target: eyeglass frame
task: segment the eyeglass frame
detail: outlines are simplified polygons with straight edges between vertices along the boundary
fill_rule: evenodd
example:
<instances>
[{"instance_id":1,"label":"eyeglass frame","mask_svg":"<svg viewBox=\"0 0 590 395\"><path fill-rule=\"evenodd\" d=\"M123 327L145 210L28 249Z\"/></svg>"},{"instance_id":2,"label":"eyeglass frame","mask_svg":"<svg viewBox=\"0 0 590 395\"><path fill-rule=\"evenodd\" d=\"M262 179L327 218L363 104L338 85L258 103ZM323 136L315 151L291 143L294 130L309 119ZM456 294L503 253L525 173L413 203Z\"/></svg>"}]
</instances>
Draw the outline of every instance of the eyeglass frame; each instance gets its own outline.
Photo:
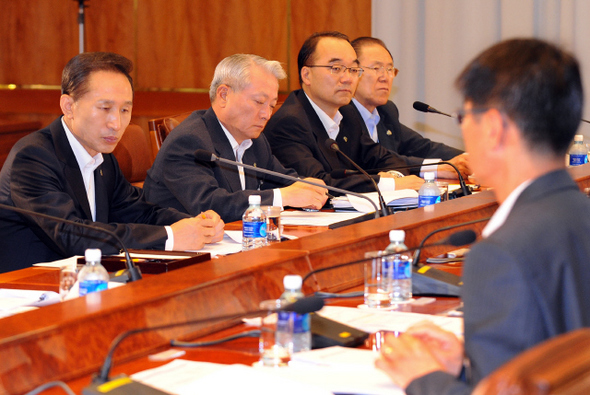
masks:
<instances>
[{"instance_id":1,"label":"eyeglass frame","mask_svg":"<svg viewBox=\"0 0 590 395\"><path fill-rule=\"evenodd\" d=\"M378 77L383 76L387 73L390 76L394 78L398 75L399 71L399 69L392 67L378 66L376 67L362 66L363 70L368 69L373 70Z\"/></svg>"},{"instance_id":2,"label":"eyeglass frame","mask_svg":"<svg viewBox=\"0 0 590 395\"><path fill-rule=\"evenodd\" d=\"M454 118L456 119L458 124L461 125L463 122L466 115L470 114L474 114L483 113L488 111L492 108L490 107L482 107L478 108L473 108L468 110L464 109L458 110L457 111L453 113Z\"/></svg>"},{"instance_id":3,"label":"eyeglass frame","mask_svg":"<svg viewBox=\"0 0 590 395\"><path fill-rule=\"evenodd\" d=\"M343 65L337 64L332 65L306 65L303 67L315 68L313 67L329 68L331 75L341 76L348 70L350 76L356 77L360 78L362 75L364 70L362 67L358 66L347 67ZM334 68L338 69L342 68L342 71L337 71L335 72ZM358 70L358 74L353 74L353 70Z\"/></svg>"}]
</instances>

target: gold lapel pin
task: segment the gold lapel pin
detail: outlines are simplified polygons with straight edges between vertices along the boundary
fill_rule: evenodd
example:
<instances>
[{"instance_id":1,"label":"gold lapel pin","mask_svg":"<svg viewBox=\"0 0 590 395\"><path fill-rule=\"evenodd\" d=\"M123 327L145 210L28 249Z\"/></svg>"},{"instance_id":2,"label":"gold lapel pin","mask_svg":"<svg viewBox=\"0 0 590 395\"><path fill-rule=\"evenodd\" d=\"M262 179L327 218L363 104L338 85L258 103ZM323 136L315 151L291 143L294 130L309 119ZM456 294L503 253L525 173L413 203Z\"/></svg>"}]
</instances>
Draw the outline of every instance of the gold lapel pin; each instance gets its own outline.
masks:
<instances>
[{"instance_id":1,"label":"gold lapel pin","mask_svg":"<svg viewBox=\"0 0 590 395\"><path fill-rule=\"evenodd\" d=\"M345 137L343 137L343 139L346 143L348 140L348 139L345 135Z\"/></svg>"},{"instance_id":2,"label":"gold lapel pin","mask_svg":"<svg viewBox=\"0 0 590 395\"><path fill-rule=\"evenodd\" d=\"M391 130L387 130L386 134L390 136L391 134L392 136L392 134Z\"/></svg>"}]
</instances>

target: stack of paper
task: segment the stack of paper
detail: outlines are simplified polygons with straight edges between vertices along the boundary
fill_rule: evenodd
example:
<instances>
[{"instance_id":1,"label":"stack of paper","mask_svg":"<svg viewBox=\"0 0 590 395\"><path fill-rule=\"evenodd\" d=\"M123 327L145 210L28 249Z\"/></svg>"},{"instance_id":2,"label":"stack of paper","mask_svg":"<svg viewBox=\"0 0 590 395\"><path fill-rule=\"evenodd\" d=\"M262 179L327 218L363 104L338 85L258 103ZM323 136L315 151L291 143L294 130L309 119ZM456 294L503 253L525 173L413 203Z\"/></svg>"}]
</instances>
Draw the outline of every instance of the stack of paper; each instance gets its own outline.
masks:
<instances>
[{"instance_id":1,"label":"stack of paper","mask_svg":"<svg viewBox=\"0 0 590 395\"><path fill-rule=\"evenodd\" d=\"M418 192L410 189L382 192L383 197L387 205L391 207L406 208L417 207L418 203ZM330 201L335 210L348 210L353 209L357 211L366 213L375 211L374 206L367 200L354 195L347 195L334 198ZM377 205L378 209L380 206L377 192L360 194L367 197Z\"/></svg>"}]
</instances>

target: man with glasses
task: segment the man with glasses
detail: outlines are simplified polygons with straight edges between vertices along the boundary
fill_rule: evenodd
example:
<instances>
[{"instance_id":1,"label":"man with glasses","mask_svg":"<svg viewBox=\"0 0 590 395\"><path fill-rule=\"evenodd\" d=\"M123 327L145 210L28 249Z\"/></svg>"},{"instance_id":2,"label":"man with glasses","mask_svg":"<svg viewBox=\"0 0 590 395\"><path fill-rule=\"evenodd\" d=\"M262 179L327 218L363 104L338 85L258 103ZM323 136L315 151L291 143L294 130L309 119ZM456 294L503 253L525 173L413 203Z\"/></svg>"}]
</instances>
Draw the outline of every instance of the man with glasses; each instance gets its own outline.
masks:
<instances>
[{"instance_id":1,"label":"man with glasses","mask_svg":"<svg viewBox=\"0 0 590 395\"><path fill-rule=\"evenodd\" d=\"M340 109L344 116L356 117L363 117L363 129L368 132L372 139L388 149L404 157L409 164L416 166L414 172L419 172L421 164L425 165L443 160L451 162L455 165L465 178L470 174L466 155L460 150L441 143L433 142L399 122L399 109L389 98L393 81L399 71L394 66L392 55L382 40L371 37L359 37L351 43L356 52L360 65L364 71L359 81L352 103ZM439 177L446 178L457 178L457 174L453 168L447 165L422 167L422 170L436 170Z\"/></svg>"},{"instance_id":2,"label":"man with glasses","mask_svg":"<svg viewBox=\"0 0 590 395\"><path fill-rule=\"evenodd\" d=\"M354 175L344 178L337 178L330 174L335 170L353 169L352 165L340 154L331 150L326 144L327 139L333 139L344 153L366 170L376 169L374 177L381 190L406 189L418 189L424 181L415 175L394 179L396 175L379 169L394 169L408 164L404 159L373 142L367 134L362 132L362 120L357 117L343 117L339 110L342 106L349 105L362 73L356 54L347 37L340 32L323 32L314 34L305 41L298 55L299 78L302 89L292 92L278 111L272 116L265 129L264 133L270 144L274 154L284 166L294 168L300 175L322 179L329 185L358 192L374 192L373 184L361 175Z\"/></svg>"},{"instance_id":3,"label":"man with glasses","mask_svg":"<svg viewBox=\"0 0 590 395\"><path fill-rule=\"evenodd\" d=\"M590 260L590 203L566 170L564 158L579 126L583 107L583 93L579 65L574 57L551 44L535 39L512 39L495 45L476 57L458 77L457 85L464 98L464 107L458 117L472 168L479 181L493 188L499 207L482 232L483 239L472 248L463 266L464 344L453 334L427 324L411 328L398 338L386 337L377 366L384 370L408 394L467 394L482 379L513 357L543 341L578 328L590 326L590 272L587 267Z\"/></svg>"}]
</instances>

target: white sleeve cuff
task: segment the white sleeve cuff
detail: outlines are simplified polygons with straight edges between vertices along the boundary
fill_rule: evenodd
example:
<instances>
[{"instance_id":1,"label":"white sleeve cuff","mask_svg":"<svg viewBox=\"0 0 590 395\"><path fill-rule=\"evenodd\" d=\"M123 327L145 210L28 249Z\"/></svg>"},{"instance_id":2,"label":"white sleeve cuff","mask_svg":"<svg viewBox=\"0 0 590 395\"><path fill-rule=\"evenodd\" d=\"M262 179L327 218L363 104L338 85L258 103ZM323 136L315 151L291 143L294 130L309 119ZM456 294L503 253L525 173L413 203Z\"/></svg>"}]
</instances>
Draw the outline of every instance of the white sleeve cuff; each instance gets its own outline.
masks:
<instances>
[{"instance_id":1,"label":"white sleeve cuff","mask_svg":"<svg viewBox=\"0 0 590 395\"><path fill-rule=\"evenodd\" d=\"M165 226L165 229L167 233L168 237L165 244L165 250L168 251L172 251L174 247L174 238L173 231L170 226Z\"/></svg>"},{"instance_id":2,"label":"white sleeve cuff","mask_svg":"<svg viewBox=\"0 0 590 395\"><path fill-rule=\"evenodd\" d=\"M274 195L273 200L273 206L282 207L283 207L282 200L282 196L279 188L276 188L272 190Z\"/></svg>"},{"instance_id":3,"label":"white sleeve cuff","mask_svg":"<svg viewBox=\"0 0 590 395\"><path fill-rule=\"evenodd\" d=\"M441 161L441 159L437 158L431 158L427 159L424 159L422 165L420 169L420 177L424 178L424 173L427 172L434 172L435 174L435 178L437 178L437 166L439 165L434 166L433 164L435 164ZM430 165L432 166L427 166Z\"/></svg>"},{"instance_id":4,"label":"white sleeve cuff","mask_svg":"<svg viewBox=\"0 0 590 395\"><path fill-rule=\"evenodd\" d=\"M381 192L392 191L396 190L395 189L395 178L384 177L380 177L379 181L378 186Z\"/></svg>"}]
</instances>

